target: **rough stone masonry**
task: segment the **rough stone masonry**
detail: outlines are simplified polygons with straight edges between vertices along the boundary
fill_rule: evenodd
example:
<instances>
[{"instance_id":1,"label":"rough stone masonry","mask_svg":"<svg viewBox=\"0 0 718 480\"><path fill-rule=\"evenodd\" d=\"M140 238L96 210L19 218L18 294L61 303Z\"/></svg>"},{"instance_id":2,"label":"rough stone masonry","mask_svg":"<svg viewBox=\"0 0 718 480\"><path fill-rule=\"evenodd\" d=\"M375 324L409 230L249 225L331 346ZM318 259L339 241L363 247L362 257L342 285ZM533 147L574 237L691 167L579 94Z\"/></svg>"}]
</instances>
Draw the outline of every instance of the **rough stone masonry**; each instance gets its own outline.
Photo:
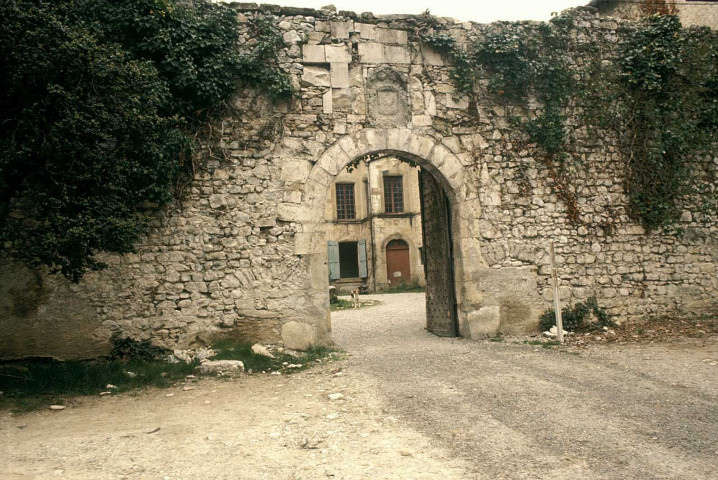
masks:
<instances>
[{"instance_id":1,"label":"rough stone masonry","mask_svg":"<svg viewBox=\"0 0 718 480\"><path fill-rule=\"evenodd\" d=\"M183 203L155 215L153 229L133 254L102 257L110 268L89 274L78 284L5 261L0 278L0 359L28 357L87 358L108 353L113 332L175 349L208 344L218 335L284 344L296 349L332 342L327 291L328 282L323 214L329 186L337 173L355 158L384 151L412 160L435 174L451 200L459 329L461 336L475 338L500 332L509 334L536 330L538 316L551 306L548 242L556 242L562 300L567 304L595 295L600 305L621 320L660 314L697 314L718 310L716 222L706 225L695 222L691 210L683 212L681 237L646 231L627 217L621 158L610 145L584 145L580 152L586 168L576 173L581 224L569 224L565 206L553 191L547 175L526 152L517 152L522 164L535 165L521 174L511 152L509 111L484 92L486 81L480 81L477 112L469 112L469 100L456 94L446 59L418 41L415 31L418 16L374 16L369 14L234 4L243 25L260 15L272 20L282 32L286 45L279 57L281 67L292 76L296 92L294 100L272 105L259 91L241 90L235 99L238 115L226 118L221 127L227 159L210 163L197 175ZM573 35L580 42L603 42L608 48L617 41L617 20L598 17L593 9L576 9ZM437 18L461 44L500 24L484 25ZM718 159L707 159L713 172L718 168ZM241 42L253 42L246 30Z\"/></svg>"}]
</instances>

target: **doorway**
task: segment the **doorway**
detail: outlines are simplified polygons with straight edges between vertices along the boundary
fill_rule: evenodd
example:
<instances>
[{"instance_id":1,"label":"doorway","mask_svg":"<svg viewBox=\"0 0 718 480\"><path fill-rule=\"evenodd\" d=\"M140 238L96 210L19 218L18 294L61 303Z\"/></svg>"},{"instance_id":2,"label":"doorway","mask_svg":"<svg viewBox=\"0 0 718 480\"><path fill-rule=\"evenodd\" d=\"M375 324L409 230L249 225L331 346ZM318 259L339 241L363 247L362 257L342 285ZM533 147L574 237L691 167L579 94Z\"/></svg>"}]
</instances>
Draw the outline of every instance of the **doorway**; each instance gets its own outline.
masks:
<instances>
[{"instance_id":1,"label":"doorway","mask_svg":"<svg viewBox=\"0 0 718 480\"><path fill-rule=\"evenodd\" d=\"M396 286L402 283L410 282L411 276L411 271L409 245L403 240L400 239L390 240L386 247L387 278L391 286Z\"/></svg>"}]
</instances>

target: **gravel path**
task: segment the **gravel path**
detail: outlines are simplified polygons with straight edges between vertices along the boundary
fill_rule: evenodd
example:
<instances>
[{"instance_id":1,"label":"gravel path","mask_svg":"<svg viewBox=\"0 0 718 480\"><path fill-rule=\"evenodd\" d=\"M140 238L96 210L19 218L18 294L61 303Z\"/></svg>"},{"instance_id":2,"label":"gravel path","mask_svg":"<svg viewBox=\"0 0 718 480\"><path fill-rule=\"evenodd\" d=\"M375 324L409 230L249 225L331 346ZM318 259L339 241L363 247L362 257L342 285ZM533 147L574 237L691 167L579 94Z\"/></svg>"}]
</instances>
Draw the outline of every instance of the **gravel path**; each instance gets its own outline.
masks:
<instances>
[{"instance_id":1,"label":"gravel path","mask_svg":"<svg viewBox=\"0 0 718 480\"><path fill-rule=\"evenodd\" d=\"M466 478L613 479L716 479L718 475L718 351L716 339L669 348L665 346L596 347L578 352L549 350L507 338L504 342L471 342L459 339L442 339L425 332L424 294L367 295L384 303L377 306L334 313L333 328L336 344L350 353L349 368L373 379L387 411L432 440L432 444L447 451L467 466Z\"/></svg>"},{"instance_id":2,"label":"gravel path","mask_svg":"<svg viewBox=\"0 0 718 480\"><path fill-rule=\"evenodd\" d=\"M576 352L565 349L555 351L524 344L521 339L479 342L438 338L424 331L424 294L370 295L382 304L332 314L336 343L347 351L346 359L331 361L292 375L253 374L230 379L188 379L168 389L151 389L132 394L75 398L67 409L55 412L45 410L19 416L0 410L0 479L151 480L288 480L333 479L348 480L581 479L718 479L718 341L647 346L598 346Z\"/></svg>"}]
</instances>

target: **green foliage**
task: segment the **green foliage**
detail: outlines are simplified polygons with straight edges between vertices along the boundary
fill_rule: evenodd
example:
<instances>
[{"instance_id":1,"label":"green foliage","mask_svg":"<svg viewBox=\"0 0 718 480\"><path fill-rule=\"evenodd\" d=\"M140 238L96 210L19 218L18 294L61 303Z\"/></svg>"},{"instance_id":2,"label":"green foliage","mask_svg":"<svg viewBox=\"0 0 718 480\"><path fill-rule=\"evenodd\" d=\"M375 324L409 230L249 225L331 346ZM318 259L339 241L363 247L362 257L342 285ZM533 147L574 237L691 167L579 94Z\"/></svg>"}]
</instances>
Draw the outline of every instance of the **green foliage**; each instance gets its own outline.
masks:
<instances>
[{"instance_id":1,"label":"green foliage","mask_svg":"<svg viewBox=\"0 0 718 480\"><path fill-rule=\"evenodd\" d=\"M6 405L17 410L26 411L38 408L46 408L50 404L63 404L67 396L88 395L96 395L105 390L108 383L117 386L112 391L117 393L148 386L167 387L193 373L198 363L180 363L172 364L161 361L132 360L124 362L103 359L92 361L77 361L61 362L53 360L38 360L0 364L0 390L4 392L0 406Z\"/></svg>"},{"instance_id":2,"label":"green foliage","mask_svg":"<svg viewBox=\"0 0 718 480\"><path fill-rule=\"evenodd\" d=\"M716 119L716 80L718 76L718 39L706 30L683 30L676 16L653 16L644 20L630 32L618 58L618 69L621 86L625 93L621 98L631 115L623 125L629 135L623 137L628 156L628 189L631 213L649 229L670 228L680 217L680 200L693 192L696 185L692 178L691 161L697 154L715 149Z\"/></svg>"},{"instance_id":3,"label":"green foliage","mask_svg":"<svg viewBox=\"0 0 718 480\"><path fill-rule=\"evenodd\" d=\"M248 51L242 52L239 58L239 76L245 83L258 86L272 99L289 98L292 93L291 81L288 75L282 72L275 67L277 53L284 45L283 37L276 27L268 20L260 18L251 25L253 37L257 39L257 44Z\"/></svg>"},{"instance_id":4,"label":"green foliage","mask_svg":"<svg viewBox=\"0 0 718 480\"><path fill-rule=\"evenodd\" d=\"M473 54L474 63L483 67L489 74L489 82L488 87L490 92L514 101L524 101L537 74L538 68L538 46L533 36L529 26L521 23L506 23L500 30L488 33L483 40L475 44Z\"/></svg>"},{"instance_id":5,"label":"green foliage","mask_svg":"<svg viewBox=\"0 0 718 480\"><path fill-rule=\"evenodd\" d=\"M597 144L606 134L616 138L626 162L628 177L626 187L629 198L629 212L648 229L662 228L669 231L679 221L682 203L688 201L707 218L718 211L718 192L711 188L712 172L696 172L696 158L702 155L715 155L718 126L718 36L707 29L683 29L675 15L652 16L621 31L622 39L617 49L604 49L575 41L573 15L569 12L538 26L525 23L508 23L488 32L466 50L438 43L451 51L455 64L452 75L457 91L475 96L476 77L488 76L488 94L524 112L516 118L530 118L513 124L534 149L533 156L547 168L554 190L566 205L569 221L579 223L580 213L571 175L578 165L569 163L575 156L570 150L577 138L571 136L584 125L593 137L590 141ZM566 127L568 111L584 121L570 130ZM433 32L431 41L449 35ZM534 112L531 99L539 103Z\"/></svg>"},{"instance_id":6,"label":"green foliage","mask_svg":"<svg viewBox=\"0 0 718 480\"><path fill-rule=\"evenodd\" d=\"M121 337L117 335L113 335L111 339L113 347L109 356L111 360L128 361L132 361L136 360L145 361L153 361L158 360L168 353L163 349L150 343L148 340L138 341L130 337Z\"/></svg>"},{"instance_id":7,"label":"green foliage","mask_svg":"<svg viewBox=\"0 0 718 480\"><path fill-rule=\"evenodd\" d=\"M455 47L456 41L450 34L441 31L437 32L431 32L420 36L421 40L435 50L442 53L449 53L453 51Z\"/></svg>"},{"instance_id":8,"label":"green foliage","mask_svg":"<svg viewBox=\"0 0 718 480\"><path fill-rule=\"evenodd\" d=\"M559 108L554 105L549 105L534 119L527 121L523 126L531 142L541 146L549 155L557 155L564 151L565 135L565 118L562 114Z\"/></svg>"},{"instance_id":9,"label":"green foliage","mask_svg":"<svg viewBox=\"0 0 718 480\"><path fill-rule=\"evenodd\" d=\"M94 256L98 252L128 253L147 228L143 208L162 205L172 200L177 185L194 171L191 133L235 91L238 80L265 89L273 99L290 94L288 77L275 69L276 59L271 59L281 45L281 36L266 23L257 22L258 42L251 51L242 52L238 45L238 21L232 8L200 1L193 5L166 0L11 0L0 4L0 93L0 239L9 253L35 266L46 265L76 281L88 270L104 267Z\"/></svg>"},{"instance_id":10,"label":"green foliage","mask_svg":"<svg viewBox=\"0 0 718 480\"><path fill-rule=\"evenodd\" d=\"M31 360L0 364L0 408L9 407L16 411L27 411L44 408L51 404L65 404L68 397L83 395L96 395L107 390L107 384L114 385L113 393L125 392L149 386L164 388L169 387L191 374L199 375L196 370L199 361L170 363L161 358L165 351L146 342L115 338L113 352L109 358L90 361L79 361ZM326 347L313 347L306 351L293 355L285 353L276 353L274 358L258 355L252 352L250 343L226 339L214 343L212 348L216 353L212 360L242 360L247 372L282 371L287 374L307 369L316 363L328 360L335 355L335 351ZM302 365L296 368L287 368L287 364Z\"/></svg>"},{"instance_id":11,"label":"green foliage","mask_svg":"<svg viewBox=\"0 0 718 480\"><path fill-rule=\"evenodd\" d=\"M561 309L563 326L564 330L574 332L589 329L601 328L605 326L613 326L614 324L605 310L599 307L595 297L590 297L584 302L580 302L572 307L568 306ZM542 314L539 320L539 325L542 331L550 330L556 323L556 318L555 311L552 309ZM595 316L595 322L588 322L592 314Z\"/></svg>"}]
</instances>

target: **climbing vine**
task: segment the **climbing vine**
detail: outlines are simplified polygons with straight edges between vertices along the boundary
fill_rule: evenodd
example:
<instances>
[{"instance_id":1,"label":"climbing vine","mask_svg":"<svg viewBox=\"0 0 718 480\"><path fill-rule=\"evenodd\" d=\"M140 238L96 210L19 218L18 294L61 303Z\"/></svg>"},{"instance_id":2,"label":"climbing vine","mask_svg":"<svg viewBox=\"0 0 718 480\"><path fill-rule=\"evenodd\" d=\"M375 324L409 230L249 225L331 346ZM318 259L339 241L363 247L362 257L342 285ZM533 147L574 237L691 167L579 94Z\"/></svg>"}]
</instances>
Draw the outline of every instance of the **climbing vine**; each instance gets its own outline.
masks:
<instances>
[{"instance_id":1,"label":"climbing vine","mask_svg":"<svg viewBox=\"0 0 718 480\"><path fill-rule=\"evenodd\" d=\"M576 41L576 29L571 12L555 17L546 24L508 23L488 32L462 49L440 25L432 24L420 38L435 50L450 55L454 61L452 76L458 93L477 96L477 78L487 78L487 93L498 101L523 113L512 118L525 144L533 148L535 158L547 168L554 190L566 204L568 217L574 223L579 223L580 215L572 173L582 161L574 149L577 132L587 131L595 144L608 134L617 140L627 171L626 191L629 199L629 214L649 229L673 230L680 217L683 203L701 197L698 208L706 214L715 213L715 190L706 189L706 173L696 172L696 157L716 155L718 62L718 36L706 29L683 29L677 17L670 15L653 15L623 30L619 47L602 50L598 46ZM579 119L581 124L568 127L568 116Z\"/></svg>"},{"instance_id":2,"label":"climbing vine","mask_svg":"<svg viewBox=\"0 0 718 480\"><path fill-rule=\"evenodd\" d=\"M257 87L274 99L291 95L289 78L277 68L276 54L283 45L282 37L268 21L256 18L252 26L256 42L244 50L238 42L240 24L232 7L205 2L183 2L171 0L11 0L0 3L0 113L0 240L3 251L34 266L45 265L75 281L87 270L104 267L96 258L97 252L128 252L146 230L148 210L170 202L197 167L193 138L224 111L225 102L235 93L238 82Z\"/></svg>"}]
</instances>

